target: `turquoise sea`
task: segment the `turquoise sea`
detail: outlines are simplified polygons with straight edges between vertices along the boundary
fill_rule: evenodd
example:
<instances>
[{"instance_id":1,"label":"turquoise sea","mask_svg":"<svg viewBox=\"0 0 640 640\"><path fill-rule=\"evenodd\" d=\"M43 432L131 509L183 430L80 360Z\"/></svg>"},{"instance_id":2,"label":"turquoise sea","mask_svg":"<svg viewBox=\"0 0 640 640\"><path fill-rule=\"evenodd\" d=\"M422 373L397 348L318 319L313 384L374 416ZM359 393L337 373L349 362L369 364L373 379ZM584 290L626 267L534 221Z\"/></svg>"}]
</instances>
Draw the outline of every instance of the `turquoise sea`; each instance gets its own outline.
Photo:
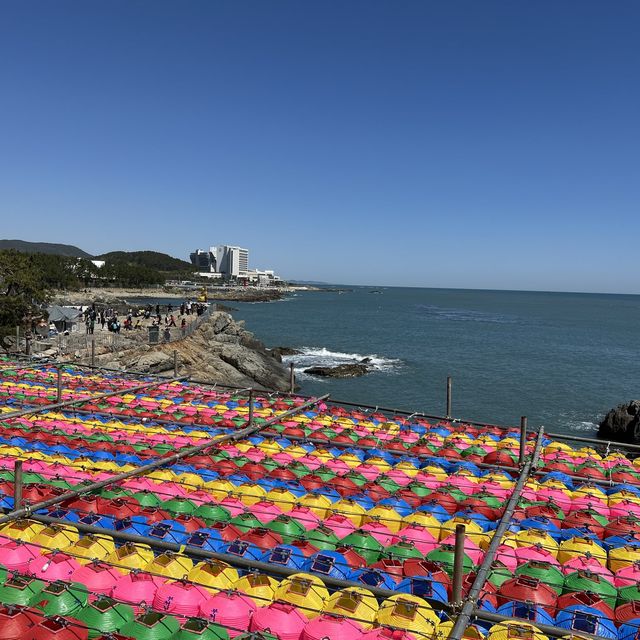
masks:
<instances>
[{"instance_id":1,"label":"turquoise sea","mask_svg":"<svg viewBox=\"0 0 640 640\"><path fill-rule=\"evenodd\" d=\"M621 402L640 397L640 296L622 295L405 288L347 287L344 293L328 291L298 293L285 300L271 303L229 303L237 310L233 316L246 322L246 327L269 346L288 346L302 350L302 355L293 357L301 390L308 394L330 393L332 398L437 415L445 414L446 376L453 376L453 415L460 418L502 424L518 424L521 415L527 415L531 427L543 424L547 430L588 436L595 434L598 420L612 407ZM363 377L337 380L313 378L302 371L310 365L359 361L368 356L376 369Z\"/></svg>"}]
</instances>

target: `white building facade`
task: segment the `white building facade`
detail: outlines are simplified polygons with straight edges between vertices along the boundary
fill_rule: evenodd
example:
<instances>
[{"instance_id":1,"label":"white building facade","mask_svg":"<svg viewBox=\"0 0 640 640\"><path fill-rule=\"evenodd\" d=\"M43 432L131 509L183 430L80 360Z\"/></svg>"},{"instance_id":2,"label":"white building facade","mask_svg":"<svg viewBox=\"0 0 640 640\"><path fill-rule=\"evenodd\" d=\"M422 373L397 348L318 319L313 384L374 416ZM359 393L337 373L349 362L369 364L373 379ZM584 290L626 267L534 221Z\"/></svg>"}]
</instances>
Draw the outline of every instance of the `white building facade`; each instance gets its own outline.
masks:
<instances>
[{"instance_id":1,"label":"white building facade","mask_svg":"<svg viewBox=\"0 0 640 640\"><path fill-rule=\"evenodd\" d=\"M224 277L238 279L246 278L249 270L249 250L236 246L223 245L215 247L210 247L210 253L216 257L216 267L217 272L222 273Z\"/></svg>"},{"instance_id":2,"label":"white building facade","mask_svg":"<svg viewBox=\"0 0 640 640\"><path fill-rule=\"evenodd\" d=\"M191 261L198 270L198 275L218 280L233 281L238 281L253 285L266 286L280 282L280 278L276 276L273 270L267 270L249 269L249 250L238 246L224 245L210 246L208 251L199 249L191 254Z\"/></svg>"}]
</instances>

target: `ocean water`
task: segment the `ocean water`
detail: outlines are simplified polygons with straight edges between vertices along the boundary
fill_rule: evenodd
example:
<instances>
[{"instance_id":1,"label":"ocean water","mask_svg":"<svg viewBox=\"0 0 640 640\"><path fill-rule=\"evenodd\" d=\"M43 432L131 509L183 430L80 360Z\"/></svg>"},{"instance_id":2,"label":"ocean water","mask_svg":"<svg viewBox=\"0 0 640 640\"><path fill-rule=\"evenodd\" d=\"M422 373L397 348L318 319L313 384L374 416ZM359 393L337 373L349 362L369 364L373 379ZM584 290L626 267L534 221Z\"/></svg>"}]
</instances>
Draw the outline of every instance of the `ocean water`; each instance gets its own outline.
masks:
<instances>
[{"instance_id":1,"label":"ocean water","mask_svg":"<svg viewBox=\"0 0 640 640\"><path fill-rule=\"evenodd\" d=\"M527 415L530 426L545 425L546 430L589 436L596 434L598 420L614 405L640 396L640 296L557 293L400 288L345 287L351 291L300 292L285 300L269 303L228 303L235 308L234 318L246 321L246 327L270 347L285 346L301 349L302 355L292 357L303 394L331 393L331 398L444 416L446 405L446 376L453 377L452 412L455 417L499 424L519 424L520 416ZM338 380L314 378L303 372L308 366L358 361L370 357L374 369L364 377Z\"/></svg>"}]
</instances>

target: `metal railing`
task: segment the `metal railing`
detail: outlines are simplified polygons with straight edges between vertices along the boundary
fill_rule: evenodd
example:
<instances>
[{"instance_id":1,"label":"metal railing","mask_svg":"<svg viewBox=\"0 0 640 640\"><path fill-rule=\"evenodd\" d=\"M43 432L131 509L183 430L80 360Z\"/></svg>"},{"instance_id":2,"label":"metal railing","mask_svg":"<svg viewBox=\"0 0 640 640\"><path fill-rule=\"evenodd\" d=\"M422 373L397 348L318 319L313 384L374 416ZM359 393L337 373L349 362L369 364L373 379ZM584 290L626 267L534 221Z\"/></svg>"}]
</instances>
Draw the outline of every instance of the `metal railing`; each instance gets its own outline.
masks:
<instances>
[{"instance_id":1,"label":"metal railing","mask_svg":"<svg viewBox=\"0 0 640 640\"><path fill-rule=\"evenodd\" d=\"M33 340L30 345L31 350L34 356L53 349L60 355L70 354L78 351L87 353L94 348L99 348L113 352L134 347L145 341L141 338L131 335L98 330L92 334L77 332L69 333L68 335L62 334L39 340Z\"/></svg>"}]
</instances>

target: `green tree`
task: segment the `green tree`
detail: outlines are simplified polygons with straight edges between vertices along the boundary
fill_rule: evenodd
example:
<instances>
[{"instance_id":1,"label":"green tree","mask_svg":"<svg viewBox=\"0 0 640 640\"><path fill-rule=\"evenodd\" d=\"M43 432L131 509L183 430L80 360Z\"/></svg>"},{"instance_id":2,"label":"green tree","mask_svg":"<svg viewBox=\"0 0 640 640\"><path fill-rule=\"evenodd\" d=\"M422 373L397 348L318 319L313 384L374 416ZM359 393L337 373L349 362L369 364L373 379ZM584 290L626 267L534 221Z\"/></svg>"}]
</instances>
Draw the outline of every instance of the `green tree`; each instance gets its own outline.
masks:
<instances>
[{"instance_id":1,"label":"green tree","mask_svg":"<svg viewBox=\"0 0 640 640\"><path fill-rule=\"evenodd\" d=\"M49 290L45 283L45 275L40 262L34 255L21 253L14 250L0 251L0 334L1 346L7 351L12 345L11 337L15 334L15 327L19 325L27 329L31 328L31 319L41 314L41 306L46 303L49 297Z\"/></svg>"}]
</instances>

